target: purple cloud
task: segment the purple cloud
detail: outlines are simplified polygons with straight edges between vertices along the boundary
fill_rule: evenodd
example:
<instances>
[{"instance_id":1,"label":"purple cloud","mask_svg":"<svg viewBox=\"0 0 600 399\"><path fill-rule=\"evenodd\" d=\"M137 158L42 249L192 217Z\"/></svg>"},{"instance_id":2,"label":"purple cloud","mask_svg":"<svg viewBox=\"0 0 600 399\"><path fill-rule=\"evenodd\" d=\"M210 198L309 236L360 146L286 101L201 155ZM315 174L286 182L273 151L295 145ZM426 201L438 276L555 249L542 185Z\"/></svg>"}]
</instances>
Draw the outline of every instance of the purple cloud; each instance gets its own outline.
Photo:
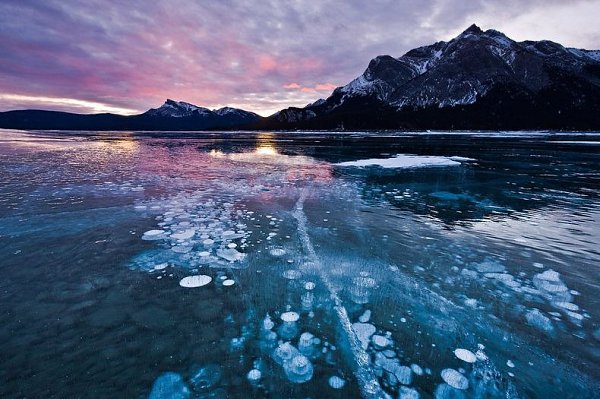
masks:
<instances>
[{"instance_id":1,"label":"purple cloud","mask_svg":"<svg viewBox=\"0 0 600 399\"><path fill-rule=\"evenodd\" d=\"M561 0L525 1L476 0L469 2L454 0L425 0L421 1L375 0L371 2L331 0L319 2L309 1L282 2L273 0L260 2L236 0L214 2L118 0L60 1L5 0L0 5L0 109L43 108L91 112L102 110L136 112L157 106L168 96L211 108L230 104L265 114L287 106L301 106L327 95L334 86L343 85L361 73L372 57L382 54L399 56L413 47L451 38L473 22L480 23L483 28L496 28L519 40L547 38L578 47L600 47L600 38L592 21L582 17L564 19L564 29L545 30L544 34L556 33L551 37L540 37L531 21L562 13L562 6L573 10L600 11L600 1L575 1L566 6ZM525 21L520 25L514 23L519 18Z\"/></svg>"}]
</instances>

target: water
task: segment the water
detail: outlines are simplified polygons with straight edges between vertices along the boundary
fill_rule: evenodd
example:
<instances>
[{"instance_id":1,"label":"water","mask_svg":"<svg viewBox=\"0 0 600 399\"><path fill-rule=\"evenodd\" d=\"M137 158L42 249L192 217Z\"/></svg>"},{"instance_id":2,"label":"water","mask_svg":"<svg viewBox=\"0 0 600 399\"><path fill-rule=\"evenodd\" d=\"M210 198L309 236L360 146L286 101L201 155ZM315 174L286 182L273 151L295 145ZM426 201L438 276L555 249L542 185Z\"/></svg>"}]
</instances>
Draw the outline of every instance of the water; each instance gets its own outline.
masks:
<instances>
[{"instance_id":1,"label":"water","mask_svg":"<svg viewBox=\"0 0 600 399\"><path fill-rule=\"evenodd\" d=\"M158 133L20 132L0 131L0 396L4 397L359 398L501 398L597 398L600 391L600 246L600 134L453 134L279 133ZM404 168L354 167L346 163L371 158L402 164Z\"/></svg>"}]
</instances>

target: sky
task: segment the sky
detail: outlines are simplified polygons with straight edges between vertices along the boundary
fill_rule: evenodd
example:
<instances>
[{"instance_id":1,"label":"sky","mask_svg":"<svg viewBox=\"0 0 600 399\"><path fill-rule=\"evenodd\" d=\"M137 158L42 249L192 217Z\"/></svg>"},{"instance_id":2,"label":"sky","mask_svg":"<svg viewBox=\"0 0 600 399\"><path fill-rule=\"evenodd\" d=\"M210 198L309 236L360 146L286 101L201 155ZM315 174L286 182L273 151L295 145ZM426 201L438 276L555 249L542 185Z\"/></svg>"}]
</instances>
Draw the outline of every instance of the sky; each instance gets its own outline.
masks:
<instances>
[{"instance_id":1,"label":"sky","mask_svg":"<svg viewBox=\"0 0 600 399\"><path fill-rule=\"evenodd\" d=\"M46 109L84 113L110 112L132 114L158 107L168 98L211 108L232 106L267 115L288 106L303 106L320 98L326 98L335 87L344 85L362 73L372 58L386 53L397 58L413 48L453 38L474 22L483 29L496 29L516 40L552 40L569 47L600 49L600 0L419 0L291 0L287 1L199 0L0 0L0 111L16 109Z\"/></svg>"}]
</instances>

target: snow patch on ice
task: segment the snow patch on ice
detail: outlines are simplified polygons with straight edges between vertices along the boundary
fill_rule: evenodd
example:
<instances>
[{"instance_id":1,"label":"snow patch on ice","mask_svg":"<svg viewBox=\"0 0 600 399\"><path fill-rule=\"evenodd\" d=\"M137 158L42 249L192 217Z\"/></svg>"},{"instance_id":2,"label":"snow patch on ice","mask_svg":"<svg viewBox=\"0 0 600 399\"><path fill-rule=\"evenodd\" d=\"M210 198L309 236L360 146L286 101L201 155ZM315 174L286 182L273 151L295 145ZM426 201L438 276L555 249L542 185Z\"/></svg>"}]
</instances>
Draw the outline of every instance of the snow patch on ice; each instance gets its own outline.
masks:
<instances>
[{"instance_id":1,"label":"snow patch on ice","mask_svg":"<svg viewBox=\"0 0 600 399\"><path fill-rule=\"evenodd\" d=\"M452 159L452 157L436 156L423 156L415 155L399 154L392 158L375 158L344 162L335 164L336 166L345 167L363 167L376 166L384 168L412 168L429 167L452 166L462 165L460 161Z\"/></svg>"}]
</instances>

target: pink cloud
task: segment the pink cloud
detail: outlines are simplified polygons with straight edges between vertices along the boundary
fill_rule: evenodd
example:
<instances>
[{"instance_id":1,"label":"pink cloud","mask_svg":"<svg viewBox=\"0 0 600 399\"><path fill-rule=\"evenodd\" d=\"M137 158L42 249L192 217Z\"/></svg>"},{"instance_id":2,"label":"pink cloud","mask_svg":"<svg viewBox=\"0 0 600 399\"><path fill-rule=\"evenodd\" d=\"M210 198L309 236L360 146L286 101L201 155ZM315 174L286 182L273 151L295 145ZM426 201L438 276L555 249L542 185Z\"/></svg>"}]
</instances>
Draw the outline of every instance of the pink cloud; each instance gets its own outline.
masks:
<instances>
[{"instance_id":1,"label":"pink cloud","mask_svg":"<svg viewBox=\"0 0 600 399\"><path fill-rule=\"evenodd\" d=\"M337 86L331 83L316 84L313 86L303 86L299 84L294 82L295 83L290 83L283 86L285 89L292 90L297 90L306 93L313 93L319 91L329 92L335 89Z\"/></svg>"},{"instance_id":2,"label":"pink cloud","mask_svg":"<svg viewBox=\"0 0 600 399\"><path fill-rule=\"evenodd\" d=\"M259 57L258 62L258 66L261 71L268 72L273 71L277 66L277 62L271 57L267 55L264 55Z\"/></svg>"},{"instance_id":3,"label":"pink cloud","mask_svg":"<svg viewBox=\"0 0 600 399\"><path fill-rule=\"evenodd\" d=\"M326 83L322 84L316 84L314 88L315 90L320 91L330 91L334 90L337 86L335 84L329 83Z\"/></svg>"}]
</instances>

